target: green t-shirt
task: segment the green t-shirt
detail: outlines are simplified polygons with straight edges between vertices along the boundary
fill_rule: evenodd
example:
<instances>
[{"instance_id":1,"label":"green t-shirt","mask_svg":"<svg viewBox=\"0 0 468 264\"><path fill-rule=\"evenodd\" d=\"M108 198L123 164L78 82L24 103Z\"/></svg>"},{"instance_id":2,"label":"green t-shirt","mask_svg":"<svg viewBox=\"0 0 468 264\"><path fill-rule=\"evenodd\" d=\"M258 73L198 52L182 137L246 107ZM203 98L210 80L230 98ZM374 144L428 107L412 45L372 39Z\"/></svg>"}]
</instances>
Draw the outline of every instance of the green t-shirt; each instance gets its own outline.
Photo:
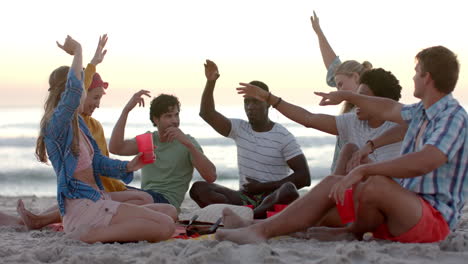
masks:
<instances>
[{"instance_id":1,"label":"green t-shirt","mask_svg":"<svg viewBox=\"0 0 468 264\"><path fill-rule=\"evenodd\" d=\"M159 135L156 130L153 134L153 142L156 147L155 151L156 159L152 164L145 165L142 169L142 184L141 188L145 190L151 190L161 194L174 206L178 209L183 201L193 175L192 156L187 148L175 139L173 142L160 142ZM202 149L198 143L194 138L187 134L187 136L197 149L203 152Z\"/></svg>"}]
</instances>

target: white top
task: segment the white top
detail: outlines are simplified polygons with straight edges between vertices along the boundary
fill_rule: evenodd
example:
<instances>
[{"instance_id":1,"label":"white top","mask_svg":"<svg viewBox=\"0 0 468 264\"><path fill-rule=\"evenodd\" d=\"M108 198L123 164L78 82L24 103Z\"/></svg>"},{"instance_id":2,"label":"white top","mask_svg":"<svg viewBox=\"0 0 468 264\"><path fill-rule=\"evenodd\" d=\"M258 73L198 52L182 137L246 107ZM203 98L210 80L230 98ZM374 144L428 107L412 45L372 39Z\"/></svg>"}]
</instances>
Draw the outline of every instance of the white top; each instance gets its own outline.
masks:
<instances>
[{"instance_id":1,"label":"white top","mask_svg":"<svg viewBox=\"0 0 468 264\"><path fill-rule=\"evenodd\" d=\"M242 185L246 183L245 178L251 178L261 182L279 181L290 175L291 171L287 163L288 160L299 155L303 154L301 149L294 136L288 130L276 122L272 129L266 132L258 132L254 131L249 122L239 119L230 119L231 123L231 130L228 136L235 141L237 148L237 157L240 179L240 189L242 189Z\"/></svg>"},{"instance_id":2,"label":"white top","mask_svg":"<svg viewBox=\"0 0 468 264\"><path fill-rule=\"evenodd\" d=\"M389 129L397 125L396 123L390 122L387 121L377 128L372 128L369 126L367 121L359 120L356 113L352 112L336 116L336 123L339 135L337 136L342 139L344 143L354 143L360 148L364 146L368 140L372 140L382 134ZM377 149L373 153L369 155L369 158L375 162L378 162L393 159L400 155L401 141L396 143L381 147Z\"/></svg>"}]
</instances>

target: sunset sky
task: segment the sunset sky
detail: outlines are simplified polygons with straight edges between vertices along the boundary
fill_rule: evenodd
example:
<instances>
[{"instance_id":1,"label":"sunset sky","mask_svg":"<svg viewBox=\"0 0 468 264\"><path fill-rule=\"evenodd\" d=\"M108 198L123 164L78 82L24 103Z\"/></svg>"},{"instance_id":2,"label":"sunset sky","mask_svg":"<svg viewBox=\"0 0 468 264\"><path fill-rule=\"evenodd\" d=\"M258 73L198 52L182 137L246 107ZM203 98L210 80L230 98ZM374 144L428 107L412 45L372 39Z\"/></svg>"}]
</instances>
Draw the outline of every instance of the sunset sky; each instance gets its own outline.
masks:
<instances>
[{"instance_id":1,"label":"sunset sky","mask_svg":"<svg viewBox=\"0 0 468 264\"><path fill-rule=\"evenodd\" d=\"M215 93L216 103L223 105L240 105L243 99L234 92L238 83L259 80L268 84L273 92L292 102L304 105L317 104L319 100L312 91L330 91L325 82L325 70L321 57L317 39L309 21L314 9L319 17L322 28L335 51L343 59L369 60L375 67L382 67L393 72L400 80L403 87L403 103L412 103L418 100L412 97L415 54L424 48L435 45L444 45L457 53L461 64L461 72L455 95L463 105L468 105L468 42L466 8L461 7L464 1L293 1L255 0L220 1L43 1L8 1L2 3L0 19L1 30L0 53L0 106L42 106L46 95L48 75L55 67L71 64L71 57L55 46L55 40L62 42L68 34L82 43L85 64L91 60L100 34L109 33L108 53L104 62L98 66L98 73L111 84L101 106L122 106L132 94L140 89L148 89L155 95L162 92L177 94L184 105L198 105L205 82L203 66L205 58L217 62L221 75Z\"/></svg>"}]
</instances>

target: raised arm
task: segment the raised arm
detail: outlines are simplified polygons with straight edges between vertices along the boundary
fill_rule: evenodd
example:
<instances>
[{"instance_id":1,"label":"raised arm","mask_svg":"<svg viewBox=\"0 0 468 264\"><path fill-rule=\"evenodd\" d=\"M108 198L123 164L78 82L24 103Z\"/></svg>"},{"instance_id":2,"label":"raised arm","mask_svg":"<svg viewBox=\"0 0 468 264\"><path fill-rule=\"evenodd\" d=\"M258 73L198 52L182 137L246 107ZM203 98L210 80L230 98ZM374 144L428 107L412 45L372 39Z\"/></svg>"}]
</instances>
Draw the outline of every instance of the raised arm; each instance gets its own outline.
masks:
<instances>
[{"instance_id":1,"label":"raised arm","mask_svg":"<svg viewBox=\"0 0 468 264\"><path fill-rule=\"evenodd\" d=\"M323 61L326 68L328 69L336 57L337 57L334 51L330 45L323 32L320 26L318 17L314 11L312 16L310 17L313 30L314 30L318 38L320 50L321 52Z\"/></svg>"},{"instance_id":2,"label":"raised arm","mask_svg":"<svg viewBox=\"0 0 468 264\"><path fill-rule=\"evenodd\" d=\"M199 115L212 127L220 134L224 136L228 136L231 130L231 124L230 120L223 115L216 111L215 106L213 94L216 82L220 75L216 64L210 60L206 60L206 63L204 64L205 70L205 75L207 79L206 85L204 90L202 96Z\"/></svg>"},{"instance_id":3,"label":"raised arm","mask_svg":"<svg viewBox=\"0 0 468 264\"><path fill-rule=\"evenodd\" d=\"M403 104L397 102L393 100L388 98L371 96L362 95L349 91L336 91L328 93L316 92L314 93L322 98L320 105L335 105L339 104L343 101L347 101L355 105L360 108L364 111L380 119L404 125L406 124L401 115Z\"/></svg>"},{"instance_id":4,"label":"raised arm","mask_svg":"<svg viewBox=\"0 0 468 264\"><path fill-rule=\"evenodd\" d=\"M126 156L135 155L138 153L138 147L136 141L132 140L124 140L125 132L125 128L129 112L137 105L144 107L144 101L143 96L150 97L150 92L146 90L141 90L134 94L127 104L123 109L121 114L114 128L110 139L109 146L109 151L114 154Z\"/></svg>"},{"instance_id":5,"label":"raised arm","mask_svg":"<svg viewBox=\"0 0 468 264\"><path fill-rule=\"evenodd\" d=\"M338 130L336 124L336 120L335 116L328 115L324 114L314 114L298 106L289 103L284 100L279 101L280 98L256 86L246 83L240 83L242 87L237 88L238 94L243 94L244 97L248 96L253 97L259 100L264 101L273 106L280 112L287 117L292 120L307 127L317 129L321 131L335 135L338 135Z\"/></svg>"},{"instance_id":6,"label":"raised arm","mask_svg":"<svg viewBox=\"0 0 468 264\"><path fill-rule=\"evenodd\" d=\"M67 81L65 85L65 89L62 94L59 102L47 126L47 131L51 136L58 137L71 122L75 113L79 107L83 91L82 74L82 49L80 44L69 36L67 36L63 45L57 42L58 47L74 57L67 76Z\"/></svg>"},{"instance_id":7,"label":"raised arm","mask_svg":"<svg viewBox=\"0 0 468 264\"><path fill-rule=\"evenodd\" d=\"M71 69L78 80L82 80L81 71L82 73L82 51L81 44L69 36L67 36L63 45L58 42L59 41L56 42L59 48L60 48L69 54L73 56L73 60L72 62Z\"/></svg>"},{"instance_id":8,"label":"raised arm","mask_svg":"<svg viewBox=\"0 0 468 264\"><path fill-rule=\"evenodd\" d=\"M92 82L94 74L95 74L96 70L96 66L102 62L108 50L104 50L106 44L108 39L107 34L105 34L101 36L100 35L98 45L97 47L93 58L87 66L85 70L85 75L84 86L86 90L88 90Z\"/></svg>"}]
</instances>

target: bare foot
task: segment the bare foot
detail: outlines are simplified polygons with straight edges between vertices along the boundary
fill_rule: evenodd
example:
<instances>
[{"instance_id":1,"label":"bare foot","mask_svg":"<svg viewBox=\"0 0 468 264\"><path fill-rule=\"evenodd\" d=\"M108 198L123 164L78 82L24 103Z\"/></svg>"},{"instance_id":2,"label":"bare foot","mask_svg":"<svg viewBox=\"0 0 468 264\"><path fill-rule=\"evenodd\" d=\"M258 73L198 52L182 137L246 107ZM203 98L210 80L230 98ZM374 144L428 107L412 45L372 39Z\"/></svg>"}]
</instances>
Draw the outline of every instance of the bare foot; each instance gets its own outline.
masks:
<instances>
[{"instance_id":1,"label":"bare foot","mask_svg":"<svg viewBox=\"0 0 468 264\"><path fill-rule=\"evenodd\" d=\"M216 233L215 238L220 241L230 241L234 242L238 244L251 244L260 243L265 241L268 239L264 236L263 236L258 232L251 226L242 228L237 229L223 230L218 230Z\"/></svg>"},{"instance_id":2,"label":"bare foot","mask_svg":"<svg viewBox=\"0 0 468 264\"><path fill-rule=\"evenodd\" d=\"M20 198L17 203L17 212L19 215L24 224L27 228L29 230L39 229L43 227L42 223L41 225L40 217L32 213L26 209L25 209L23 201Z\"/></svg>"},{"instance_id":3,"label":"bare foot","mask_svg":"<svg viewBox=\"0 0 468 264\"><path fill-rule=\"evenodd\" d=\"M223 222L224 227L228 229L245 227L253 224L255 220L251 220L245 219L239 216L229 208L224 208L222 212Z\"/></svg>"}]
</instances>

